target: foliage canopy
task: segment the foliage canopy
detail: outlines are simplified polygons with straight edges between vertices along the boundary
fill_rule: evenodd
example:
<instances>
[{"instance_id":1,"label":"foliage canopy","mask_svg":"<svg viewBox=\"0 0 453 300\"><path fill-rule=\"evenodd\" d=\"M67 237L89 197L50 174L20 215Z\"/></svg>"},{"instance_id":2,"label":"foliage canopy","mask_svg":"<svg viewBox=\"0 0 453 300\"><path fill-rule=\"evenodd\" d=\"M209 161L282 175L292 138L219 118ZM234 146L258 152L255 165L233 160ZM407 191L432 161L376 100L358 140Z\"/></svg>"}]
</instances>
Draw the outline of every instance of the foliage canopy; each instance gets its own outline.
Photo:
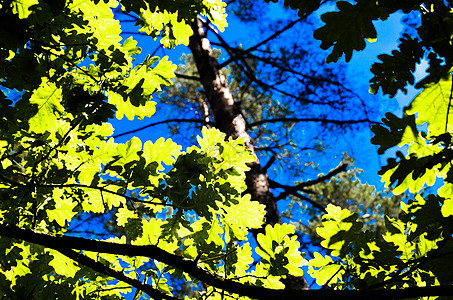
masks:
<instances>
[{"instance_id":1,"label":"foliage canopy","mask_svg":"<svg viewBox=\"0 0 453 300\"><path fill-rule=\"evenodd\" d=\"M386 233L380 234L367 229L357 213L329 204L317 231L330 255L317 254L308 262L301 253L291 224L268 225L256 236L257 246L248 242L248 231L263 226L264 208L245 194L245 174L254 158L245 148L243 139L227 139L219 130L203 128L197 144L184 150L169 138L143 142L134 137L125 143L116 143L111 136L114 129L107 123L110 118L142 119L154 115L153 93L170 84L176 67L165 57L147 57L137 65L133 58L142 51L131 37L121 42L121 28L112 10L117 7L138 16L142 31L159 40L166 47L188 43L192 21L201 13L220 29L226 26L225 4L218 0L188 1L144 1L136 0L110 1L63 1L12 0L1 2L0 13L0 77L0 164L0 290L5 297L16 298L119 298L134 289L155 299L174 299L168 276L203 285L202 297L221 298L228 294L255 298L302 297L312 298L376 296L415 297L427 295L453 295L453 282L448 270L452 262L453 205L452 148L450 109L452 96L451 47L453 32L450 1L376 1L337 2L338 10L322 15L325 25L314 32L324 49L334 46L328 60L336 61L344 54L348 62L354 50L364 49L367 40L376 39L373 20L384 19L399 10L421 17L417 35L404 35L399 46L392 54L379 56L381 62L373 65L372 92L382 91L392 96L414 82L415 64L425 57L429 60L428 76L417 84L424 89L399 118L389 113L373 130L380 153L397 146L408 145L408 154L397 153L380 172L385 183L397 186L396 193L408 190L416 196L401 204L402 212L398 219L386 218ZM124 234L119 238L98 240L64 234L72 219L84 214L103 214L113 219ZM315 291L285 290L281 279L289 275L301 276L303 265L308 265L310 274L322 286L334 288ZM302 15L314 12L321 3L289 0L287 4ZM418 195L425 184L432 185L437 178L444 179L437 195ZM418 126L427 123L425 132ZM255 265L254 257L261 257Z\"/></svg>"}]
</instances>

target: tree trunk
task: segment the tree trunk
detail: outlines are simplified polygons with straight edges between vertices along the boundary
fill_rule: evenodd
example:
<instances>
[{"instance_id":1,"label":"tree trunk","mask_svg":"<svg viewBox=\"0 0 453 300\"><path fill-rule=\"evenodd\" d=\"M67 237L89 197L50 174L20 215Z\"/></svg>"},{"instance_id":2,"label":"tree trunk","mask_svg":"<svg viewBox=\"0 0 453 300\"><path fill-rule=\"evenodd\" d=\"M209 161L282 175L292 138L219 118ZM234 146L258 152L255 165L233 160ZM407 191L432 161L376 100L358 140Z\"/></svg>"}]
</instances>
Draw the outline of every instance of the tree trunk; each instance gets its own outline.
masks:
<instances>
[{"instance_id":1,"label":"tree trunk","mask_svg":"<svg viewBox=\"0 0 453 300\"><path fill-rule=\"evenodd\" d=\"M255 155L256 160L249 164L250 169L246 174L247 193L251 194L252 200L257 201L266 206L266 224L274 225L278 223L281 224L282 220L277 208L277 202L274 196L270 191L267 171L261 167L253 145L252 140L246 128L246 122L240 109L236 104L227 83L225 78L219 70L219 64L217 60L213 55L212 49L204 28L202 19L198 18L192 23L193 35L190 39L189 46L195 61L199 74L201 83L206 93L208 101L214 115L216 127L223 132L235 138L243 137L246 147ZM296 289L308 289L307 283L303 277L288 276L284 282L287 288Z\"/></svg>"}]
</instances>

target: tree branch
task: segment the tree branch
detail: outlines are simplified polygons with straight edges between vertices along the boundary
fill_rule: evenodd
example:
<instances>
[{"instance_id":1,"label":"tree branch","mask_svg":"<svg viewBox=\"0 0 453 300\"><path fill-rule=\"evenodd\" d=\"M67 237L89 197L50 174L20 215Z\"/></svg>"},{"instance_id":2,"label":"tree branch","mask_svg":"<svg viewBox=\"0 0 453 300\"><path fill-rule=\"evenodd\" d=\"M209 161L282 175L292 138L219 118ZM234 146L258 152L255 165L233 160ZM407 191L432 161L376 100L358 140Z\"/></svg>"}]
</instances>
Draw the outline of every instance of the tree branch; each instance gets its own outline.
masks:
<instances>
[{"instance_id":1,"label":"tree branch","mask_svg":"<svg viewBox=\"0 0 453 300\"><path fill-rule=\"evenodd\" d=\"M200 77L195 76L191 76L179 73L175 73L175 76L178 78L186 79L188 80L192 80L200 82Z\"/></svg>"},{"instance_id":2,"label":"tree branch","mask_svg":"<svg viewBox=\"0 0 453 300\"><path fill-rule=\"evenodd\" d=\"M436 249L432 250L426 255L408 262L408 264L415 263L409 268L400 268L392 277L388 279L370 286L366 289L372 289L384 287L389 284L394 283L400 282L405 276L410 274L419 269L425 264L432 260L437 258L440 252L447 243L452 237L453 232L453 228L451 228L445 238L441 241Z\"/></svg>"},{"instance_id":3,"label":"tree branch","mask_svg":"<svg viewBox=\"0 0 453 300\"><path fill-rule=\"evenodd\" d=\"M326 104L326 103L314 101L295 95L285 91L278 88L273 85L268 84L257 78L254 74L250 67L246 61L243 55L238 57L245 66L245 67L239 63L235 60L236 64L241 71L245 74L250 81L254 82L260 86L265 88L270 89L289 97L294 99L299 100L305 103L320 104ZM230 57L236 56L230 51L235 48L230 47L222 37L212 25L210 26L212 30L221 43L222 47L226 50ZM216 44L212 42L213 45Z\"/></svg>"},{"instance_id":4,"label":"tree branch","mask_svg":"<svg viewBox=\"0 0 453 300\"><path fill-rule=\"evenodd\" d=\"M57 237L35 232L28 229L22 229L15 226L0 224L0 235L41 245L45 247L54 249L71 258L101 273L114 277L116 271L108 269L104 266L85 258L71 249L130 256L144 256L161 262L174 267L188 274L206 284L232 293L259 299L299 299L309 300L332 299L381 299L410 298L424 296L453 296L453 286L414 287L396 290L368 290L364 291L354 290L292 290L288 289L278 290L244 284L227 279L223 279L211 274L197 266L195 262L165 251L153 245L142 246L90 240L76 237L61 236ZM142 283L132 282L133 279L123 278L119 279L139 288L143 288ZM151 293L159 297L154 289L152 291L145 287L143 291ZM159 295L166 299L176 299L166 295Z\"/></svg>"},{"instance_id":5,"label":"tree branch","mask_svg":"<svg viewBox=\"0 0 453 300\"><path fill-rule=\"evenodd\" d=\"M247 49L242 51L245 54L249 53L255 50L261 46L274 39L279 35L288 30L298 23L306 18L308 16L304 16L300 18L291 22L287 25L281 29L275 32L267 38L263 40L255 45ZM236 60L235 56L231 56L230 59L223 63L222 66L228 65L230 62Z\"/></svg>"},{"instance_id":6,"label":"tree branch","mask_svg":"<svg viewBox=\"0 0 453 300\"><path fill-rule=\"evenodd\" d=\"M176 208L178 207L168 203L161 203L143 200L120 193L106 189L105 187L99 186L90 186L82 184L77 183L61 184L55 184L49 183L51 184L29 183L24 183L18 182L11 180L0 174L0 180L13 186L24 187L33 189L37 187L60 188L83 188L96 190L118 196L122 197L129 201L147 204L166 206Z\"/></svg>"},{"instance_id":7,"label":"tree branch","mask_svg":"<svg viewBox=\"0 0 453 300\"><path fill-rule=\"evenodd\" d=\"M267 171L271 165L275 162L276 158L275 155L273 155L266 164L263 168L263 171Z\"/></svg>"},{"instance_id":8,"label":"tree branch","mask_svg":"<svg viewBox=\"0 0 453 300\"><path fill-rule=\"evenodd\" d=\"M134 287L138 290L143 291L154 299L161 300L161 299L178 300L178 298L165 294L149 285L143 283L138 280L125 275L124 273L114 270L106 266L100 262L94 260L82 254L70 249L64 248L59 249L55 249L64 255L77 262L78 263L90 268L95 271L102 274L113 277L118 280L126 283Z\"/></svg>"},{"instance_id":9,"label":"tree branch","mask_svg":"<svg viewBox=\"0 0 453 300\"><path fill-rule=\"evenodd\" d=\"M278 183L274 181L273 183L274 187L280 188L284 189L284 192L283 192L275 198L279 200L285 198L289 195L292 194L299 197L299 199L301 195L297 194L297 191L301 191L303 192L306 187L312 186L321 182L328 180L341 172L345 171L348 165L347 163L342 163L334 169L329 172L328 174L321 176L314 180L310 180L305 182L300 183L294 186L283 185Z\"/></svg>"},{"instance_id":10,"label":"tree branch","mask_svg":"<svg viewBox=\"0 0 453 300\"><path fill-rule=\"evenodd\" d=\"M292 195L299 198L300 199L309 203L314 207L318 208L321 211L325 213L326 212L326 208L322 205L314 201L308 197L301 194L296 191L294 191L290 193Z\"/></svg>"},{"instance_id":11,"label":"tree branch","mask_svg":"<svg viewBox=\"0 0 453 300\"><path fill-rule=\"evenodd\" d=\"M230 58L218 66L222 68L228 65L232 62L236 62L240 60L244 62L244 57L250 57L257 60L270 65L282 71L288 72L311 80L326 82L330 84L338 86L350 93L356 97L360 100L364 109L365 115L368 115L366 109L363 99L354 91L346 87L341 83L328 78L313 76L301 73L289 67L276 62L271 59L259 56L254 54L250 52L250 48L246 50L229 46L221 37L214 28L211 28L218 38L221 43L210 42L212 45L216 45L224 48L230 54ZM295 95L286 95L297 99ZM273 89L279 92L283 92L281 90ZM269 86L275 87L276 84ZM233 55L231 51L235 53ZM262 84L262 82L258 84Z\"/></svg>"},{"instance_id":12,"label":"tree branch","mask_svg":"<svg viewBox=\"0 0 453 300\"><path fill-rule=\"evenodd\" d=\"M112 136L113 138L117 138L126 135L134 133L154 126L169 123L175 122L178 123L199 123L205 125L214 125L214 123L205 121L200 119L169 119L167 120L161 121L149 124L136 129L132 130L122 133Z\"/></svg>"},{"instance_id":13,"label":"tree branch","mask_svg":"<svg viewBox=\"0 0 453 300\"><path fill-rule=\"evenodd\" d=\"M357 97L363 104L364 100L357 93L349 88L345 87L341 82L335 81L330 78L321 77L309 75L300 72L290 67L286 66L281 63L265 57L259 56L249 52L245 53L245 50L240 48L229 48L236 52L240 52L242 56L250 57L254 59L258 60L273 67L286 72L297 75L303 78L309 79L315 81L319 81L324 82L341 87L341 88ZM231 62L231 59L219 65L223 67Z\"/></svg>"},{"instance_id":14,"label":"tree branch","mask_svg":"<svg viewBox=\"0 0 453 300\"><path fill-rule=\"evenodd\" d=\"M348 120L332 120L320 118L299 118L293 117L295 118L279 118L262 120L251 123L249 123L249 127L254 127L267 123L289 122L314 122L329 123L339 125L353 124L366 123L378 123L368 119Z\"/></svg>"},{"instance_id":15,"label":"tree branch","mask_svg":"<svg viewBox=\"0 0 453 300\"><path fill-rule=\"evenodd\" d=\"M348 168L348 163L343 163L342 163L338 166L325 175L321 176L314 180L311 180L297 184L295 187L299 188L303 188L311 186L330 179L334 176L342 172L346 171L347 166Z\"/></svg>"}]
</instances>

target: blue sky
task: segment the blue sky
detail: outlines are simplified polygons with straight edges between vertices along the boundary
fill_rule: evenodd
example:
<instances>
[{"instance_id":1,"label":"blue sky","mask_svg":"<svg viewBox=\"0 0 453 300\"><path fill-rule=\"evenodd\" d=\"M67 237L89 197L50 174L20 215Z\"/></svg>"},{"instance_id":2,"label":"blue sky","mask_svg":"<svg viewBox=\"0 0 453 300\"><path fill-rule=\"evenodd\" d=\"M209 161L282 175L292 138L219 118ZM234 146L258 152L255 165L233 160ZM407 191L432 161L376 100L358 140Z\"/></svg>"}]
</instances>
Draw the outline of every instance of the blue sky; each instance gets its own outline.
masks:
<instances>
[{"instance_id":1,"label":"blue sky","mask_svg":"<svg viewBox=\"0 0 453 300\"><path fill-rule=\"evenodd\" d=\"M347 73L350 78L358 78L360 93L365 93L368 88L368 82L372 75L369 70L373 62L377 61L377 54L388 53L397 47L397 42L402 26L400 22L401 15L395 14L384 22L375 22L377 29L377 41L374 43L367 42L367 46L365 50L360 52L355 52L352 59L347 68ZM356 159L356 166L366 170L366 180L373 184L379 185L379 178L376 173L379 167L385 160L376 156L376 147L371 145L369 141L372 135L367 129L360 133L359 139L363 141L356 150L353 146L350 150L350 155ZM230 42L237 41L243 41L245 47L254 43L250 37L257 34L253 26L241 24L232 14L228 18L229 26L222 35L226 41ZM373 101L380 101L383 113L388 110L400 116L403 108L415 95L417 91L410 89L408 95L404 95L400 91L394 99L386 99L381 96L373 97ZM119 133L133 129L151 123L161 121L164 114L160 113L164 107L158 105L156 114L152 118L144 120L140 122L135 121L131 122L124 119L121 121L113 121L115 129L115 133ZM135 134L143 141L148 140L155 140L161 136L166 134L166 125L151 128ZM179 46L171 50L165 49L161 49L155 54L159 56L168 55L175 64L179 64L179 60L182 53L189 53L188 47L183 46ZM143 59L148 53L152 53L159 44L156 42L151 42L149 37L134 36L134 39L138 40L138 45L143 48L142 54L137 61ZM284 14L277 4L268 4L273 6L269 13L277 18ZM116 140L122 143L132 136L126 136ZM133 31L125 27L122 31ZM369 156L372 151L373 155Z\"/></svg>"}]
</instances>

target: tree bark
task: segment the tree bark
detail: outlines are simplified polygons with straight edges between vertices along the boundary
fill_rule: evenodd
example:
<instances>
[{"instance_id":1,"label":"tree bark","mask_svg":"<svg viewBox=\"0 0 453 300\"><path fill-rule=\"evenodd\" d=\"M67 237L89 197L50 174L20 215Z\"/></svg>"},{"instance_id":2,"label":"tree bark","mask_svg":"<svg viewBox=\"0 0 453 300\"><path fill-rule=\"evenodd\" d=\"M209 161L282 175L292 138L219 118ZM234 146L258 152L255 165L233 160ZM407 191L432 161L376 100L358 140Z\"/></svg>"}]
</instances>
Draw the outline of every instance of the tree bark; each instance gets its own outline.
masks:
<instances>
[{"instance_id":1,"label":"tree bark","mask_svg":"<svg viewBox=\"0 0 453 300\"><path fill-rule=\"evenodd\" d=\"M274 225L283 223L277 207L277 202L275 197L271 192L266 169L262 168L256 155L252 139L247 131L246 121L243 116L240 109L234 100L225 78L220 71L219 64L213 53L210 42L206 36L206 32L201 19L197 18L192 24L193 35L190 39L189 46L198 69L201 83L206 93L208 102L214 115L215 126L221 131L234 138L243 138L246 146L255 156L256 160L249 164L250 169L246 174L247 193L251 194L251 199L265 205L266 209L266 224ZM303 277L288 276L284 282L287 288L296 289L307 289L308 285Z\"/></svg>"}]
</instances>

